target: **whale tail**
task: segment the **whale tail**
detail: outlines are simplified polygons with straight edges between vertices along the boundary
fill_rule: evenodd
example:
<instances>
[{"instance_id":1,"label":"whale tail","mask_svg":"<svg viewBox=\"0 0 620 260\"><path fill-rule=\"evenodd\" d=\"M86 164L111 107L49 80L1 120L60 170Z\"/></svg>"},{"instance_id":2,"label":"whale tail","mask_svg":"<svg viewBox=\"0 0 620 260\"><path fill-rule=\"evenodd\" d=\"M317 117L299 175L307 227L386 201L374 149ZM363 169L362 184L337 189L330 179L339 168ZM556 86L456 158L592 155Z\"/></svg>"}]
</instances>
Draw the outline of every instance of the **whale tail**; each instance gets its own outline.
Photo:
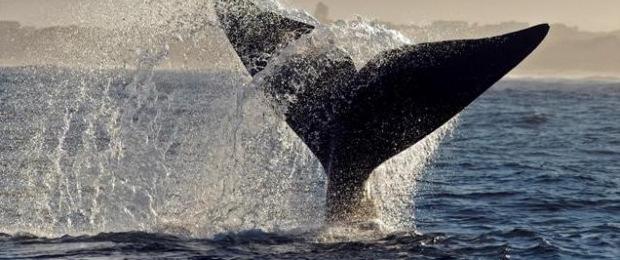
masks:
<instances>
[{"instance_id":1,"label":"whale tail","mask_svg":"<svg viewBox=\"0 0 620 260\"><path fill-rule=\"evenodd\" d=\"M251 1L247 0L216 0L215 5L216 13L227 36L249 73L253 76L264 69L273 55L290 43L304 35L309 33L316 27L305 23L284 17L276 13L263 10Z\"/></svg>"},{"instance_id":2,"label":"whale tail","mask_svg":"<svg viewBox=\"0 0 620 260\"><path fill-rule=\"evenodd\" d=\"M340 50L315 50L292 56L286 64L278 65L266 79L264 89L276 101L287 106L286 119L288 123L319 159L328 176L327 217L330 222L347 222L371 219L377 216L372 200L368 197L365 184L372 171L385 161L407 149L440 127L461 111L527 57L545 39L550 26L543 24L520 31L490 38L470 40L461 40L409 45L382 53L370 61L360 71L356 70L350 57ZM272 38L239 35L262 33L242 31L244 28L223 26L225 30L238 30L227 33L240 56L248 51L245 46L283 46L282 38L276 37L273 43L252 43ZM268 32L277 35L301 31L291 27L282 27L279 32ZM295 103L279 98L291 93L297 97ZM266 16L252 16L249 22L261 24L267 22L256 18ZM269 57L278 53L277 48L252 51L267 51ZM225 16L219 15L225 25L230 23ZM293 86L294 82L303 82L303 87ZM301 23L295 25L300 28L310 28Z\"/></svg>"}]
</instances>

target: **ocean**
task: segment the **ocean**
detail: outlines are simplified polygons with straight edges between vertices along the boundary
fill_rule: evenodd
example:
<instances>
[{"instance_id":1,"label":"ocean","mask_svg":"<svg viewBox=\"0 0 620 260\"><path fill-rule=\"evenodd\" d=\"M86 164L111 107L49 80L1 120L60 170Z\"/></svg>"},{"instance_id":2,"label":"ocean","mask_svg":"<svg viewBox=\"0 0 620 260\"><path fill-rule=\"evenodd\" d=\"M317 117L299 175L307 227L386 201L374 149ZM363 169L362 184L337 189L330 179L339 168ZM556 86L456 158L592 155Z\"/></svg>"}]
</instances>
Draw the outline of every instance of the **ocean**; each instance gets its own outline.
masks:
<instances>
[{"instance_id":1,"label":"ocean","mask_svg":"<svg viewBox=\"0 0 620 260\"><path fill-rule=\"evenodd\" d=\"M139 71L78 71L48 67L1 68L0 74L0 259L509 259L620 259L620 81L604 80L506 79L497 84L445 127L383 168L375 180L384 215L376 224L351 228L323 226L325 178L315 159L253 88L246 75Z\"/></svg>"}]
</instances>

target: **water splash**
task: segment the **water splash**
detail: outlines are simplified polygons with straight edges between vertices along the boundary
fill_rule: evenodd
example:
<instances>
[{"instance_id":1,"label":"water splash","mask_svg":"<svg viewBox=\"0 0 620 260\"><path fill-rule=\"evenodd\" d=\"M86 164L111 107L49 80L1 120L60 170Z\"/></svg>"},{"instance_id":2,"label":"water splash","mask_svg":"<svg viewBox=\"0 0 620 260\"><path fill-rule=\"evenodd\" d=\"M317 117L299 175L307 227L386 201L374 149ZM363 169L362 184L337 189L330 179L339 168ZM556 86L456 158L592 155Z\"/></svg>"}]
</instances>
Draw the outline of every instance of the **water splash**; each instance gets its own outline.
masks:
<instances>
[{"instance_id":1,"label":"water splash","mask_svg":"<svg viewBox=\"0 0 620 260\"><path fill-rule=\"evenodd\" d=\"M415 204L413 199L413 195L416 191L417 187L417 182L425 170L435 157L436 153L441 141L446 135L450 135L458 123L458 116L448 122L443 126L409 149L387 161L374 172L369 180L369 185L371 189L371 195L376 201L379 208L380 216L380 220L390 232L411 230L415 229Z\"/></svg>"},{"instance_id":2,"label":"water splash","mask_svg":"<svg viewBox=\"0 0 620 260\"><path fill-rule=\"evenodd\" d=\"M90 32L87 37L63 38L59 47L69 50L56 56L58 60L35 60L34 64L52 64L0 70L0 132L2 136L0 154L0 233L27 232L44 236L107 232L139 231L162 232L202 237L219 233L253 229L272 231L314 227L322 224L325 200L325 176L317 160L268 103L267 99L242 70L228 46L224 55L219 51L226 40L216 27L210 6L203 1L83 1L75 11L84 25L106 28L104 33ZM415 179L435 150L443 130L378 169L371 181L373 193L380 202L382 221L391 227L412 226L410 193L415 189ZM369 22L358 20L325 26L286 49L279 60L283 62L288 55L309 49L327 46L341 48L349 53L359 67L378 52L411 43L400 34ZM216 64L217 70L191 66L191 62ZM174 56L196 55L193 61L173 62ZM304 12L286 11L300 17ZM48 55L43 48L35 52Z\"/></svg>"},{"instance_id":3,"label":"water splash","mask_svg":"<svg viewBox=\"0 0 620 260\"><path fill-rule=\"evenodd\" d=\"M0 224L4 232L26 231L41 235L55 235L137 230L148 231L184 230L192 235L207 235L220 232L258 228L269 230L291 228L321 222L321 193L313 190L323 185L315 160L291 131L255 94L246 95L238 105L238 76L225 75L140 71L126 72L112 71L83 74L70 70L37 68L3 72L8 82L2 86L4 91L2 111L12 111L2 121L3 140L9 144L0 152L3 164L1 185L3 189ZM299 191L308 191L302 198Z\"/></svg>"}]
</instances>

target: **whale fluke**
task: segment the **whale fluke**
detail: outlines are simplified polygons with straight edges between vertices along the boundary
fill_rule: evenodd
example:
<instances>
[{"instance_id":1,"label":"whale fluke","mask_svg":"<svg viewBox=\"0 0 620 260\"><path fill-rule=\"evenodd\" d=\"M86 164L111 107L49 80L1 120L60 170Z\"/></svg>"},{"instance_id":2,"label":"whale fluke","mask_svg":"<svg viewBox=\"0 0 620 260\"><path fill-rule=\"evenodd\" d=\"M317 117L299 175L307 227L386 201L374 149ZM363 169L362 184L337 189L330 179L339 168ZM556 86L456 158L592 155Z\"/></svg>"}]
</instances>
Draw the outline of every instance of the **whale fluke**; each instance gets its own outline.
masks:
<instances>
[{"instance_id":1,"label":"whale fluke","mask_svg":"<svg viewBox=\"0 0 620 260\"><path fill-rule=\"evenodd\" d=\"M359 205L365 201L364 184L374 169L387 160L407 149L440 127L460 112L522 61L540 44L549 31L549 25L540 25L521 31L487 39L451 41L412 45L385 52L371 61L356 75L353 85L356 92L347 100L351 105L348 110L339 111L338 119L339 131L334 134L338 148L327 158L322 159L329 175L328 200L332 200L329 216L336 221L366 214L368 210Z\"/></svg>"},{"instance_id":2,"label":"whale fluke","mask_svg":"<svg viewBox=\"0 0 620 260\"><path fill-rule=\"evenodd\" d=\"M347 54L337 49L323 49L292 55L286 63L276 65L271 73L265 77L264 89L275 101L286 107L286 121L319 159L328 177L327 206L327 221L332 222L347 222L368 220L377 216L376 208L367 193L366 183L373 170L389 159L409 148L450 120L522 61L543 41L549 30L549 25L543 24L520 31L490 38L448 41L405 46L379 54L358 72ZM262 31L246 32L247 27L233 27L225 25L225 30L235 30L228 33L244 39L256 38L264 41L267 37L259 37ZM282 46L281 43L257 43L257 45ZM295 102L290 102L290 96L296 96ZM223 24L231 24L224 16ZM277 47L271 53L277 53Z\"/></svg>"},{"instance_id":3,"label":"whale fluke","mask_svg":"<svg viewBox=\"0 0 620 260\"><path fill-rule=\"evenodd\" d=\"M278 50L304 35L310 33L316 27L305 23L284 17L276 13L265 10L263 10L255 4L248 0L217 0L215 4L216 13L227 36L246 68L252 76L264 69L267 65L272 56L276 54Z\"/></svg>"}]
</instances>

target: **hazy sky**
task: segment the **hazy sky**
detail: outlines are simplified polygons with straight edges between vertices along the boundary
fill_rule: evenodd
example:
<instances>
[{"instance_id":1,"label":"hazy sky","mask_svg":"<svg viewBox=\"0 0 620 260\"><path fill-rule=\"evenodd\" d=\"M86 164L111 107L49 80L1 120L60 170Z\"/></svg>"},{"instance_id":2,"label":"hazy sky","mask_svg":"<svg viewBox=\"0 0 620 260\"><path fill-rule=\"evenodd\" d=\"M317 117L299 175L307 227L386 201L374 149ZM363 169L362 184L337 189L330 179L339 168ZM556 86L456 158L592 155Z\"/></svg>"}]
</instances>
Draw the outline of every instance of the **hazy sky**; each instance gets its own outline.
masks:
<instances>
[{"instance_id":1,"label":"hazy sky","mask_svg":"<svg viewBox=\"0 0 620 260\"><path fill-rule=\"evenodd\" d=\"M598 31L620 30L620 0L373 0L283 0L291 4L313 10L317 3L321 1L330 7L331 16L336 18L349 17L353 14L360 14L366 17L374 17L400 23L418 23L441 19L442 20L462 20L483 23L494 23L513 20L533 23L548 22L560 22L586 29Z\"/></svg>"},{"instance_id":2,"label":"hazy sky","mask_svg":"<svg viewBox=\"0 0 620 260\"><path fill-rule=\"evenodd\" d=\"M522 21L531 23L550 22L559 22L589 30L600 31L620 30L620 0L284 0L280 1L285 3L312 11L317 3L321 1L330 6L331 16L335 18L350 18L357 14L370 18L377 18L398 23L425 23L434 20L460 20L483 23L495 23L505 21ZM63 23L71 23L73 18L66 13L78 2L84 3L92 0L0 0L0 20L18 20L27 24L44 25Z\"/></svg>"}]
</instances>

